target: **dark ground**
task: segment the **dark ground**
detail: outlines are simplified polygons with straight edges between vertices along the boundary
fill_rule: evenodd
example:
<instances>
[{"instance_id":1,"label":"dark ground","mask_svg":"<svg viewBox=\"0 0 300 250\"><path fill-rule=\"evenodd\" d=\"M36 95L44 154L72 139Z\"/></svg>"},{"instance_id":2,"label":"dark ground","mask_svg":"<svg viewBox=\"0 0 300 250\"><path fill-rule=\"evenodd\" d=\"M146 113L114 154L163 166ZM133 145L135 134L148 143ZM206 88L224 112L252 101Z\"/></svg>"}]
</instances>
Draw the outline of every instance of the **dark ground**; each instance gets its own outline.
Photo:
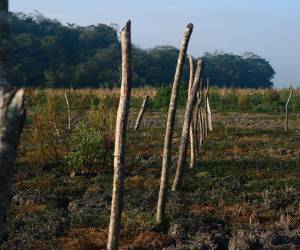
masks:
<instances>
[{"instance_id":1,"label":"dark ground","mask_svg":"<svg viewBox=\"0 0 300 250\"><path fill-rule=\"evenodd\" d=\"M136 134L129 128L126 185L122 222L121 249L286 249L300 249L300 125L298 116L292 115L289 133L283 131L283 117L276 115L231 113L227 115L219 114L214 116L214 132L210 133L201 152L201 159L193 170L187 170L184 180L184 189L182 193L170 193L167 210L168 220L164 229L155 227L155 211L158 192L166 113L158 112L154 113L148 112L140 131ZM8 218L9 239L1 248L4 249L105 249L110 211L112 176L111 168L97 169L92 175L70 177L70 173L59 163L53 164L38 164L34 144L31 140L30 126L23 135L21 150L15 175L12 202ZM173 153L176 161L180 130L178 125L174 138ZM171 182L175 172L172 168Z\"/></svg>"}]
</instances>

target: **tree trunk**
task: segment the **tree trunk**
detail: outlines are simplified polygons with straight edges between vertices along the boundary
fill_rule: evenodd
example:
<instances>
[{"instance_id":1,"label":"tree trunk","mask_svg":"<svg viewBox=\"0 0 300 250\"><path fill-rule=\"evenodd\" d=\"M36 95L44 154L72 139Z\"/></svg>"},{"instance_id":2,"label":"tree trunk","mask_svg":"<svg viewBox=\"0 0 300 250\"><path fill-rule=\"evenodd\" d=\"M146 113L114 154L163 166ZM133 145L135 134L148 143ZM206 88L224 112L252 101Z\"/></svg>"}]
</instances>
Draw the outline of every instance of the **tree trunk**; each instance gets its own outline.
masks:
<instances>
[{"instance_id":1,"label":"tree trunk","mask_svg":"<svg viewBox=\"0 0 300 250\"><path fill-rule=\"evenodd\" d=\"M117 115L115 137L114 166L113 188L112 195L111 212L109 230L107 248L109 250L114 250L118 249L123 202L124 182L125 155L126 139L126 133L131 93L132 71L131 37L131 23L129 20L123 29L121 35L122 59L122 79L119 105Z\"/></svg>"},{"instance_id":2,"label":"tree trunk","mask_svg":"<svg viewBox=\"0 0 300 250\"><path fill-rule=\"evenodd\" d=\"M179 155L176 173L173 184L172 189L173 191L177 191L181 189L182 185L183 171L184 173L184 167L186 160L187 149L188 143L189 130L191 123L191 122L193 115L193 109L195 105L197 93L199 89L200 83L200 81L202 77L204 65L203 61L200 58L197 65L197 68L193 85L190 96L189 95L188 100L185 112L184 121L182 132L181 143L179 151Z\"/></svg>"},{"instance_id":3,"label":"tree trunk","mask_svg":"<svg viewBox=\"0 0 300 250\"><path fill-rule=\"evenodd\" d=\"M11 195L11 187L13 170L17 153L17 148L19 141L25 117L24 98L24 90L17 90L12 88L7 79L7 66L8 58L7 54L8 48L8 36L9 30L7 18L8 10L8 0L1 0L0 5L0 246L5 233L5 218Z\"/></svg>"},{"instance_id":4,"label":"tree trunk","mask_svg":"<svg viewBox=\"0 0 300 250\"><path fill-rule=\"evenodd\" d=\"M192 168L195 166L196 160L196 154L197 156L196 149L195 133L195 129L194 122L195 124L195 120L192 116L192 119L190 127L190 164L190 168ZM189 81L188 92L188 96L190 96L194 80L194 65L192 56L189 56L189 64L190 72Z\"/></svg>"},{"instance_id":5,"label":"tree trunk","mask_svg":"<svg viewBox=\"0 0 300 250\"><path fill-rule=\"evenodd\" d=\"M137 119L136 122L134 129L136 132L139 129L144 113L148 103L149 97L147 94L144 98L144 100L140 111Z\"/></svg>"},{"instance_id":6,"label":"tree trunk","mask_svg":"<svg viewBox=\"0 0 300 250\"><path fill-rule=\"evenodd\" d=\"M169 170L171 162L171 154L172 142L176 112L177 101L178 97L179 86L182 74L185 59L189 41L193 30L193 24L188 24L186 28L179 55L173 86L172 93L170 101L168 114L166 131L164 143L163 159L161 177L159 195L157 209L156 220L158 224L162 223L165 217L165 210L167 199L168 186L169 178Z\"/></svg>"},{"instance_id":7,"label":"tree trunk","mask_svg":"<svg viewBox=\"0 0 300 250\"><path fill-rule=\"evenodd\" d=\"M288 131L289 127L288 129L288 106L290 102L293 92L293 89L291 89L290 92L288 99L285 106L285 131Z\"/></svg>"}]
</instances>

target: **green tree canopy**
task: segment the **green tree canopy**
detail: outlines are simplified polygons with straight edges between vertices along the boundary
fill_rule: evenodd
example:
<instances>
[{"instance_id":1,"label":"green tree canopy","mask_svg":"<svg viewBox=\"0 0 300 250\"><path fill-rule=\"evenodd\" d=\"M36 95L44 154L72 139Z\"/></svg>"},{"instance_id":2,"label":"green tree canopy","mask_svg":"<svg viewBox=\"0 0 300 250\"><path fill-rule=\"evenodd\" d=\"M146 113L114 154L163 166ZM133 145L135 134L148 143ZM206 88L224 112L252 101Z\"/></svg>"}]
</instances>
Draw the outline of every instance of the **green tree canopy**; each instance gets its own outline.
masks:
<instances>
[{"instance_id":1,"label":"green tree canopy","mask_svg":"<svg viewBox=\"0 0 300 250\"><path fill-rule=\"evenodd\" d=\"M38 13L28 15L21 13L10 13L11 33L11 54L10 77L12 82L18 86L65 87L114 87L119 85L121 56L119 36L115 25L110 26L102 24L82 27L72 24L63 25L57 20L48 18ZM275 73L268 61L250 52L241 56L217 52L219 53L206 53L204 57L206 64L206 76L211 78L213 84L220 86L253 87L273 87L272 79ZM133 46L133 80L135 86L152 85L163 85L172 83L179 52L177 48L170 46L161 46L146 50ZM184 70L184 80L188 79L188 64L186 63Z\"/></svg>"}]
</instances>

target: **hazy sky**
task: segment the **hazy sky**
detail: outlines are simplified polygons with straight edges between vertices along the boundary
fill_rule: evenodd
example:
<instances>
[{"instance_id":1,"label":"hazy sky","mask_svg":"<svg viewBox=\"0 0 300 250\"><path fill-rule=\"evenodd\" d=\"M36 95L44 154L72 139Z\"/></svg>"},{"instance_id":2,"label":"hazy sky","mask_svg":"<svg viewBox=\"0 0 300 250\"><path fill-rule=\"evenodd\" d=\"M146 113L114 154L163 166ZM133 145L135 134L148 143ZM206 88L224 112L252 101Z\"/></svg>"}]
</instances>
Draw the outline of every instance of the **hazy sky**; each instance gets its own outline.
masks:
<instances>
[{"instance_id":1,"label":"hazy sky","mask_svg":"<svg viewBox=\"0 0 300 250\"><path fill-rule=\"evenodd\" d=\"M190 44L189 51L194 57L200 56L206 51L211 52L218 50L240 54L244 52L253 52L269 60L276 72L275 86L279 87L292 85L300 87L300 0L118 0L87 0L83 1L77 0L10 0L10 11L21 11L29 14L37 10L48 17L56 18L64 23L75 23L81 25L87 25L101 23L109 24L116 23L121 27L128 19L132 20L132 38L134 43L143 48L148 48L158 45L172 45L179 47L186 23L192 22L195 27Z\"/></svg>"}]
</instances>

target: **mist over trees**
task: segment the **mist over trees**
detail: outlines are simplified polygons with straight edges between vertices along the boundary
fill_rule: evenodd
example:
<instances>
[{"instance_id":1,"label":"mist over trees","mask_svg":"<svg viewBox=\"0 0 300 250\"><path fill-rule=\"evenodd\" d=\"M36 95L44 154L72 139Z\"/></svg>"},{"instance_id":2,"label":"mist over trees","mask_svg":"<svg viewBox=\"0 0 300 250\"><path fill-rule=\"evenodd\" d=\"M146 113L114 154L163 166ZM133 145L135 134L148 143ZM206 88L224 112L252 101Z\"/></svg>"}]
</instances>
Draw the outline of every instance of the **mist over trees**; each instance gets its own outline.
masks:
<instances>
[{"instance_id":1,"label":"mist over trees","mask_svg":"<svg viewBox=\"0 0 300 250\"><path fill-rule=\"evenodd\" d=\"M23 13L10 13L11 31L11 52L10 81L17 86L64 87L113 87L118 86L120 79L121 50L117 27L101 24L83 27L72 24L63 25L59 21L47 18L38 13L27 15ZM268 61L252 53L246 53L242 56L221 52L205 53L206 70L205 77L210 77L212 84L218 86L245 87L255 88L262 87L273 87L272 80L276 73ZM179 52L177 48L170 46L160 46L147 50L134 46L133 51L133 83L135 87L146 85L160 86L168 84L173 81L174 69L176 65ZM188 62L186 61L183 77L185 81L188 77Z\"/></svg>"}]
</instances>

